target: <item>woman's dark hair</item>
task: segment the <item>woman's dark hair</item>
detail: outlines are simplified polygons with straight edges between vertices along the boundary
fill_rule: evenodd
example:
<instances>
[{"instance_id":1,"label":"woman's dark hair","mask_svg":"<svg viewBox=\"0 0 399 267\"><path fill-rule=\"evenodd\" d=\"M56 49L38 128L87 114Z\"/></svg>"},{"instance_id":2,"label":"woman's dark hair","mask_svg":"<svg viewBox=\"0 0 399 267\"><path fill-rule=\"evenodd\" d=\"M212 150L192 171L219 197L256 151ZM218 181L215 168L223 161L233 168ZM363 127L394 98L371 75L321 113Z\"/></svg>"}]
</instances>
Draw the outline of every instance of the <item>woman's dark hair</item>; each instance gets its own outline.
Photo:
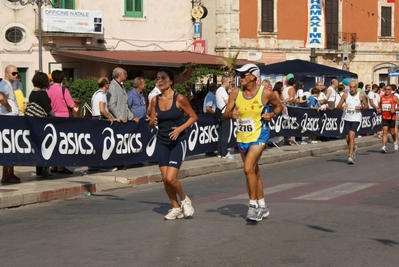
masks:
<instances>
[{"instance_id":1,"label":"woman's dark hair","mask_svg":"<svg viewBox=\"0 0 399 267\"><path fill-rule=\"evenodd\" d=\"M283 83L281 81L277 81L279 82L276 82L272 90L273 91L277 91L280 96L282 93Z\"/></svg>"},{"instance_id":2,"label":"woman's dark hair","mask_svg":"<svg viewBox=\"0 0 399 267\"><path fill-rule=\"evenodd\" d=\"M33 86L42 89L44 89L49 87L49 82L48 75L45 73L41 72L37 72L33 77L32 80Z\"/></svg>"},{"instance_id":3,"label":"woman's dark hair","mask_svg":"<svg viewBox=\"0 0 399 267\"><path fill-rule=\"evenodd\" d=\"M287 82L288 85L293 86L294 86L296 82L295 78L290 78Z\"/></svg>"},{"instance_id":4,"label":"woman's dark hair","mask_svg":"<svg viewBox=\"0 0 399 267\"><path fill-rule=\"evenodd\" d=\"M62 71L60 70L54 70L51 74L52 78L55 84L56 83L62 83L64 79L64 75Z\"/></svg>"},{"instance_id":5,"label":"woman's dark hair","mask_svg":"<svg viewBox=\"0 0 399 267\"><path fill-rule=\"evenodd\" d=\"M109 80L108 82L107 78L103 77L105 78L102 78L98 84L98 88L102 88L103 87L107 84L109 84Z\"/></svg>"},{"instance_id":6,"label":"woman's dark hair","mask_svg":"<svg viewBox=\"0 0 399 267\"><path fill-rule=\"evenodd\" d=\"M174 81L174 75L171 69L167 68L161 68L158 70L158 74L160 72L164 72L168 75L170 80L172 81L172 86L171 86L173 89Z\"/></svg>"}]
</instances>

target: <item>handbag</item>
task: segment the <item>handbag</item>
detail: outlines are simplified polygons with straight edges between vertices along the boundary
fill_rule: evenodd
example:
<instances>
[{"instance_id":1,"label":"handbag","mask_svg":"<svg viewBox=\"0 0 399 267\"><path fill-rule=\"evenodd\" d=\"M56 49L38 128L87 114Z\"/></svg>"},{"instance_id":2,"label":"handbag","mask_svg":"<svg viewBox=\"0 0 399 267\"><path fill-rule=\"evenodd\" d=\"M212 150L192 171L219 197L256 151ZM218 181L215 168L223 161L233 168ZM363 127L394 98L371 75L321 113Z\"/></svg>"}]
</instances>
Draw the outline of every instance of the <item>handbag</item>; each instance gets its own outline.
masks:
<instances>
[{"instance_id":1,"label":"handbag","mask_svg":"<svg viewBox=\"0 0 399 267\"><path fill-rule=\"evenodd\" d=\"M68 110L69 116L70 117L74 117L73 111L71 109L67 104L66 100L65 99L65 88L66 87L62 86L62 92L63 98Z\"/></svg>"},{"instance_id":2,"label":"handbag","mask_svg":"<svg viewBox=\"0 0 399 267\"><path fill-rule=\"evenodd\" d=\"M219 120L219 122L222 118L222 111L225 107L226 105L221 109L220 110L217 106L214 113L214 118L215 120Z\"/></svg>"},{"instance_id":3,"label":"handbag","mask_svg":"<svg viewBox=\"0 0 399 267\"><path fill-rule=\"evenodd\" d=\"M40 117L44 117L48 116L47 112L38 104L35 102L31 102L27 103L27 106L25 110L25 115L29 116Z\"/></svg>"}]
</instances>

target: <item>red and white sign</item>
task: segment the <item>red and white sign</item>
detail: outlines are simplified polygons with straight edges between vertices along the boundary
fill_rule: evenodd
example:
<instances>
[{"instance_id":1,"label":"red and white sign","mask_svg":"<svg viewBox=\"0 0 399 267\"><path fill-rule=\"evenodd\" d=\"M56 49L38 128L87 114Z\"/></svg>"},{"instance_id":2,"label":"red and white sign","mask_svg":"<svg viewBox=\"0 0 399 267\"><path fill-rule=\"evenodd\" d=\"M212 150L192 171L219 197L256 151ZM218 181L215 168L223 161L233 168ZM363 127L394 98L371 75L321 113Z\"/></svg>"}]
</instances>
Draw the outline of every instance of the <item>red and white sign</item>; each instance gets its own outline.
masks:
<instances>
[{"instance_id":1,"label":"red and white sign","mask_svg":"<svg viewBox=\"0 0 399 267\"><path fill-rule=\"evenodd\" d=\"M195 40L194 43L194 51L195 53L206 54L206 40Z\"/></svg>"}]
</instances>

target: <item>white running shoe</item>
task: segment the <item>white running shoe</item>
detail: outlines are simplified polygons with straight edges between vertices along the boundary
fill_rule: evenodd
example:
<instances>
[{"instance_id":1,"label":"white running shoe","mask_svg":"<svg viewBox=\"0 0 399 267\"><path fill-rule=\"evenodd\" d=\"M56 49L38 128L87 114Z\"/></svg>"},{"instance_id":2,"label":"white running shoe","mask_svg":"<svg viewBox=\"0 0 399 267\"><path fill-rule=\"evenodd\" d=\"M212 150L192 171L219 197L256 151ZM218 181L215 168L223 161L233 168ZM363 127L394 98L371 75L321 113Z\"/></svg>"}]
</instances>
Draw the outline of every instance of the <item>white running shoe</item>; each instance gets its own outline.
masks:
<instances>
[{"instance_id":1,"label":"white running shoe","mask_svg":"<svg viewBox=\"0 0 399 267\"><path fill-rule=\"evenodd\" d=\"M354 163L354 161L352 157L348 157L348 164L353 165Z\"/></svg>"},{"instance_id":2,"label":"white running shoe","mask_svg":"<svg viewBox=\"0 0 399 267\"><path fill-rule=\"evenodd\" d=\"M184 215L181 209L182 208L173 208L169 210L167 215L164 216L165 221L166 220L169 220L180 219L184 217Z\"/></svg>"},{"instance_id":3,"label":"white running shoe","mask_svg":"<svg viewBox=\"0 0 399 267\"><path fill-rule=\"evenodd\" d=\"M381 153L387 153L386 145L385 147L384 145L381 149Z\"/></svg>"},{"instance_id":4,"label":"white running shoe","mask_svg":"<svg viewBox=\"0 0 399 267\"><path fill-rule=\"evenodd\" d=\"M232 155L228 152L226 155L221 157L221 158L226 159L235 159L235 156Z\"/></svg>"},{"instance_id":5,"label":"white running shoe","mask_svg":"<svg viewBox=\"0 0 399 267\"><path fill-rule=\"evenodd\" d=\"M185 218L190 217L194 214L194 209L192 205L191 201L187 195L184 201L181 201L181 208L183 212Z\"/></svg>"},{"instance_id":6,"label":"white running shoe","mask_svg":"<svg viewBox=\"0 0 399 267\"><path fill-rule=\"evenodd\" d=\"M394 146L394 150L397 151L398 149L398 145L395 141Z\"/></svg>"}]
</instances>

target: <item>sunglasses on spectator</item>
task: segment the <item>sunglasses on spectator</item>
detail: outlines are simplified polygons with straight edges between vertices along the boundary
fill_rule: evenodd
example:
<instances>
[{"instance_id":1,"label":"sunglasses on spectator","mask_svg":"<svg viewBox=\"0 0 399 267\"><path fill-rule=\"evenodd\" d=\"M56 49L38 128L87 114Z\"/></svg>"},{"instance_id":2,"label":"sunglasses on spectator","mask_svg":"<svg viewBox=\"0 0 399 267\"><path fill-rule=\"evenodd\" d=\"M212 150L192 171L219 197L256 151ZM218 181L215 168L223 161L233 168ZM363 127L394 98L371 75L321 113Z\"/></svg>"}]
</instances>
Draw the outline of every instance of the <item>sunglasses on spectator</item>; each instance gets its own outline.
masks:
<instances>
[{"instance_id":1,"label":"sunglasses on spectator","mask_svg":"<svg viewBox=\"0 0 399 267\"><path fill-rule=\"evenodd\" d=\"M13 77L14 76L18 75L18 72L13 72L11 73Z\"/></svg>"},{"instance_id":2,"label":"sunglasses on spectator","mask_svg":"<svg viewBox=\"0 0 399 267\"><path fill-rule=\"evenodd\" d=\"M252 73L240 73L237 75L241 78L244 78Z\"/></svg>"}]
</instances>

